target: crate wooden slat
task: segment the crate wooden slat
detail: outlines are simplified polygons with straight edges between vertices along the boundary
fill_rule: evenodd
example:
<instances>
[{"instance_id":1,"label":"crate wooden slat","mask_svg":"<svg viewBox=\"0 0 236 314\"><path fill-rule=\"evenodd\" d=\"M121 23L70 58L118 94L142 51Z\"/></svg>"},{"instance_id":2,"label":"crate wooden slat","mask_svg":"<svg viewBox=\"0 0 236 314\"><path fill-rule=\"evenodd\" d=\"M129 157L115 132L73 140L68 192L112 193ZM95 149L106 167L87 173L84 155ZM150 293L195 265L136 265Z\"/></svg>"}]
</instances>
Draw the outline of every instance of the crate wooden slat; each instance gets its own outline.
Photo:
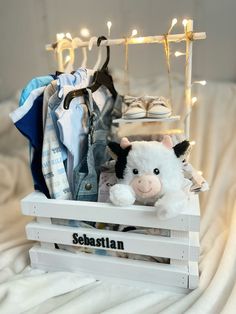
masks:
<instances>
[{"instance_id":1,"label":"crate wooden slat","mask_svg":"<svg viewBox=\"0 0 236 314\"><path fill-rule=\"evenodd\" d=\"M87 238L100 239L101 237L110 239L124 243L124 247L123 250L108 248L106 248L108 250L126 252L130 253L154 256L158 256L183 260L197 261L199 253L199 243L193 236L191 232L190 238L178 239L174 239L167 237L122 232L83 228L79 228L56 225L45 225L33 222L27 225L26 229L27 239L43 242L58 243L67 245L80 246L72 242L74 233L77 233L80 238L85 234ZM100 247L94 246L95 249L104 249L106 247L98 246ZM92 246L88 243L85 247L90 247ZM190 244L189 239L193 239Z\"/></svg>"},{"instance_id":2,"label":"crate wooden slat","mask_svg":"<svg viewBox=\"0 0 236 314\"><path fill-rule=\"evenodd\" d=\"M156 228L173 230L194 231L198 232L200 224L200 214L198 197L194 195L190 198L188 210L171 219L163 220L158 220L156 216L156 208L149 206L137 206L117 207L111 204L103 203L76 201L57 200L47 199L42 193L34 192L21 201L23 214L31 216L79 220L120 224L139 226L151 228Z\"/></svg>"},{"instance_id":3,"label":"crate wooden slat","mask_svg":"<svg viewBox=\"0 0 236 314\"><path fill-rule=\"evenodd\" d=\"M60 250L50 250L38 247L35 247L30 250L30 257L32 262L32 266L38 267L39 265L46 270L52 270L52 265L54 270L65 270L74 271L86 274L91 274L99 279L100 275L108 277L119 278L125 278L133 281L150 283L156 283L166 285L171 285L183 288L188 288L188 279L189 275L187 267L184 270L174 266L144 261L125 259L117 257L96 255L83 253L81 252L76 254Z\"/></svg>"},{"instance_id":4,"label":"crate wooden slat","mask_svg":"<svg viewBox=\"0 0 236 314\"><path fill-rule=\"evenodd\" d=\"M155 286L164 285L175 287L179 289L193 289L197 287L199 278L198 269L200 213L198 197L193 195L190 199L188 210L171 219L165 220L158 220L156 214L156 208L148 206L139 206L117 207L111 204L74 201L63 201L47 199L42 193L34 192L21 201L23 214L36 217L36 222L29 223L26 227L27 239L38 241L39 245L30 250L31 266L49 271L65 270L78 272L91 275L98 279L105 278L109 280L114 278L120 282L128 282L148 287L153 290ZM72 241L74 232L80 238L86 233L86 237L95 239L104 237L116 241L120 241L124 244L122 249L117 248L97 247L90 244L84 247L125 252L135 254L170 258L170 264L163 264L154 262L128 259L112 256L105 256L80 252L69 252L60 248L69 246L74 247L78 245ZM62 219L94 221L152 228L169 229L170 237L115 231L67 226L63 225ZM60 246L59 250L54 249L54 242Z\"/></svg>"}]
</instances>

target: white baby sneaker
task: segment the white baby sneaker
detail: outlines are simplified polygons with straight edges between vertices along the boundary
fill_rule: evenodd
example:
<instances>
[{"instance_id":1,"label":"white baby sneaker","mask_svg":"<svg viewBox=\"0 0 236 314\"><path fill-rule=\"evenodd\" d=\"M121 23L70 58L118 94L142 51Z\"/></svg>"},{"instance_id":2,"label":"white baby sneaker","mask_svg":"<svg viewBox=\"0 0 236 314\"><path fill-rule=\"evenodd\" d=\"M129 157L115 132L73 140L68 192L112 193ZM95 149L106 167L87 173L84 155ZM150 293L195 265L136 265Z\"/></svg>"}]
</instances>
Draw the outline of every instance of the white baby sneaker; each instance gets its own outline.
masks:
<instances>
[{"instance_id":1,"label":"white baby sneaker","mask_svg":"<svg viewBox=\"0 0 236 314\"><path fill-rule=\"evenodd\" d=\"M128 107L123 114L123 118L126 119L138 119L146 117L146 105L142 98L143 97L138 97L126 96L124 100L126 105L128 106Z\"/></svg>"},{"instance_id":2,"label":"white baby sneaker","mask_svg":"<svg viewBox=\"0 0 236 314\"><path fill-rule=\"evenodd\" d=\"M166 118L168 117L172 114L169 102L166 98L162 97L158 97L154 98L155 97L148 102L147 109L147 114L146 114L148 118L157 118L155 119Z\"/></svg>"}]
</instances>

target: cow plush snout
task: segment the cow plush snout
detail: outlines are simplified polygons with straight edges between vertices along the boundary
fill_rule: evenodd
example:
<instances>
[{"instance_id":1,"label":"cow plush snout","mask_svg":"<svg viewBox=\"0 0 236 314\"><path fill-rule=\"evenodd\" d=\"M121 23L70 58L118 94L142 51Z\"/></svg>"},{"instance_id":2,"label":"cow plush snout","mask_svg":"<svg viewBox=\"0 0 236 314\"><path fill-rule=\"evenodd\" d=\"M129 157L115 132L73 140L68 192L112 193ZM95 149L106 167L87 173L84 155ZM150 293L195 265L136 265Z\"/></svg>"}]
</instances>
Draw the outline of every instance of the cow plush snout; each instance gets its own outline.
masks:
<instances>
[{"instance_id":1,"label":"cow plush snout","mask_svg":"<svg viewBox=\"0 0 236 314\"><path fill-rule=\"evenodd\" d=\"M131 183L131 185L136 195L142 198L147 198L156 196L161 190L161 183L158 177L153 175L141 175L143 176L138 176L133 179Z\"/></svg>"}]
</instances>

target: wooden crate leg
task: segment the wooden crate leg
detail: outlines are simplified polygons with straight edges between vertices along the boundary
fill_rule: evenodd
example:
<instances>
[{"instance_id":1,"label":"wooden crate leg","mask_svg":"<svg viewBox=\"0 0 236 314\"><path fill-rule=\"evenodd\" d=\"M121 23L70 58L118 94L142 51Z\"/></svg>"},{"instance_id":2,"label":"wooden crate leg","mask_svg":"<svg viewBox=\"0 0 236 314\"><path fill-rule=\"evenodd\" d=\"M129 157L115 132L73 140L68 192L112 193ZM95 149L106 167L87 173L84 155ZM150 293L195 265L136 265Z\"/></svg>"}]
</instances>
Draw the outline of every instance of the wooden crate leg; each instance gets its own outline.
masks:
<instances>
[{"instance_id":1,"label":"wooden crate leg","mask_svg":"<svg viewBox=\"0 0 236 314\"><path fill-rule=\"evenodd\" d=\"M183 268L188 271L189 275L188 282L188 288L190 289L194 289L198 287L199 281L198 262L191 262L187 260L181 260L171 259L170 262L170 264ZM181 231L171 231L171 237L174 238L184 238L188 240L190 246L190 236L189 232Z\"/></svg>"},{"instance_id":2,"label":"wooden crate leg","mask_svg":"<svg viewBox=\"0 0 236 314\"><path fill-rule=\"evenodd\" d=\"M189 289L194 289L198 287L199 283L199 274L198 263L196 262L189 262Z\"/></svg>"}]
</instances>

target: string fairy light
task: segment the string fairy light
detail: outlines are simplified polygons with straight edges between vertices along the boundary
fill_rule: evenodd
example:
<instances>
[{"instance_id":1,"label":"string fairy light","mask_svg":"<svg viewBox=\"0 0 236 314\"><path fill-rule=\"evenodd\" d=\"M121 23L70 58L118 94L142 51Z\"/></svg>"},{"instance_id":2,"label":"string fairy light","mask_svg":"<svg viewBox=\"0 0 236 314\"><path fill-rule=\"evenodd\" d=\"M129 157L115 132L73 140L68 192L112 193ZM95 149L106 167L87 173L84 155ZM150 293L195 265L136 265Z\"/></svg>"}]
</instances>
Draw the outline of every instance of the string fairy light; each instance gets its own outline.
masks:
<instances>
[{"instance_id":1,"label":"string fairy light","mask_svg":"<svg viewBox=\"0 0 236 314\"><path fill-rule=\"evenodd\" d=\"M169 95L171 107L173 105L172 100L172 85L170 71L170 48L168 38L168 34L164 34L163 37L164 35L163 45L164 43L164 50L166 59L167 71L168 80L169 90ZM172 19L172 23L173 25L173 21Z\"/></svg>"},{"instance_id":2,"label":"string fairy light","mask_svg":"<svg viewBox=\"0 0 236 314\"><path fill-rule=\"evenodd\" d=\"M194 106L194 105L197 101L197 97L192 97L192 106Z\"/></svg>"},{"instance_id":3,"label":"string fairy light","mask_svg":"<svg viewBox=\"0 0 236 314\"><path fill-rule=\"evenodd\" d=\"M193 84L199 84L203 86L204 86L208 83L207 82L206 80L201 80L199 81L194 81Z\"/></svg>"},{"instance_id":4,"label":"string fairy light","mask_svg":"<svg viewBox=\"0 0 236 314\"><path fill-rule=\"evenodd\" d=\"M108 37L110 37L111 31L112 22L110 21L107 22L108 33Z\"/></svg>"},{"instance_id":5,"label":"string fairy light","mask_svg":"<svg viewBox=\"0 0 236 314\"><path fill-rule=\"evenodd\" d=\"M183 19L182 24L184 26L184 30L186 37L187 35L187 28L188 20L187 19Z\"/></svg>"},{"instance_id":6,"label":"string fairy light","mask_svg":"<svg viewBox=\"0 0 236 314\"><path fill-rule=\"evenodd\" d=\"M129 82L129 78L128 61L128 38L125 38L125 56L124 73L124 82L126 90L126 94L129 94L129 88L130 90ZM137 29L133 29L131 33L131 38L132 38L138 34L138 33Z\"/></svg>"},{"instance_id":7,"label":"string fairy light","mask_svg":"<svg viewBox=\"0 0 236 314\"><path fill-rule=\"evenodd\" d=\"M57 41L58 41L62 40L65 36L65 34L63 33L57 33L56 35Z\"/></svg>"},{"instance_id":8,"label":"string fairy light","mask_svg":"<svg viewBox=\"0 0 236 314\"><path fill-rule=\"evenodd\" d=\"M170 33L175 25L176 25L178 21L177 18L173 18L175 19L172 19L172 22L170 27L168 31L168 34L170 34Z\"/></svg>"},{"instance_id":9,"label":"string fairy light","mask_svg":"<svg viewBox=\"0 0 236 314\"><path fill-rule=\"evenodd\" d=\"M166 59L167 63L168 73L170 73L170 53L169 44L168 40L167 35L164 35L164 44Z\"/></svg>"},{"instance_id":10,"label":"string fairy light","mask_svg":"<svg viewBox=\"0 0 236 314\"><path fill-rule=\"evenodd\" d=\"M72 40L72 37L70 33L68 31L65 36L67 38L71 40Z\"/></svg>"},{"instance_id":11,"label":"string fairy light","mask_svg":"<svg viewBox=\"0 0 236 314\"><path fill-rule=\"evenodd\" d=\"M193 146L196 144L196 141L190 141L190 145Z\"/></svg>"},{"instance_id":12,"label":"string fairy light","mask_svg":"<svg viewBox=\"0 0 236 314\"><path fill-rule=\"evenodd\" d=\"M129 81L128 64L128 38L126 38L125 41L125 46L124 44L125 50L125 55L124 72L124 81L126 92L126 94L129 94Z\"/></svg>"},{"instance_id":13,"label":"string fairy light","mask_svg":"<svg viewBox=\"0 0 236 314\"><path fill-rule=\"evenodd\" d=\"M137 29L133 29L131 35L131 37L135 37L138 33Z\"/></svg>"},{"instance_id":14,"label":"string fairy light","mask_svg":"<svg viewBox=\"0 0 236 314\"><path fill-rule=\"evenodd\" d=\"M199 170L200 171L197 171L199 175L203 176L201 175L203 175L203 171Z\"/></svg>"},{"instance_id":15,"label":"string fairy light","mask_svg":"<svg viewBox=\"0 0 236 314\"><path fill-rule=\"evenodd\" d=\"M186 55L186 53L178 51L177 50L174 54L176 58L177 57L181 56Z\"/></svg>"}]
</instances>

